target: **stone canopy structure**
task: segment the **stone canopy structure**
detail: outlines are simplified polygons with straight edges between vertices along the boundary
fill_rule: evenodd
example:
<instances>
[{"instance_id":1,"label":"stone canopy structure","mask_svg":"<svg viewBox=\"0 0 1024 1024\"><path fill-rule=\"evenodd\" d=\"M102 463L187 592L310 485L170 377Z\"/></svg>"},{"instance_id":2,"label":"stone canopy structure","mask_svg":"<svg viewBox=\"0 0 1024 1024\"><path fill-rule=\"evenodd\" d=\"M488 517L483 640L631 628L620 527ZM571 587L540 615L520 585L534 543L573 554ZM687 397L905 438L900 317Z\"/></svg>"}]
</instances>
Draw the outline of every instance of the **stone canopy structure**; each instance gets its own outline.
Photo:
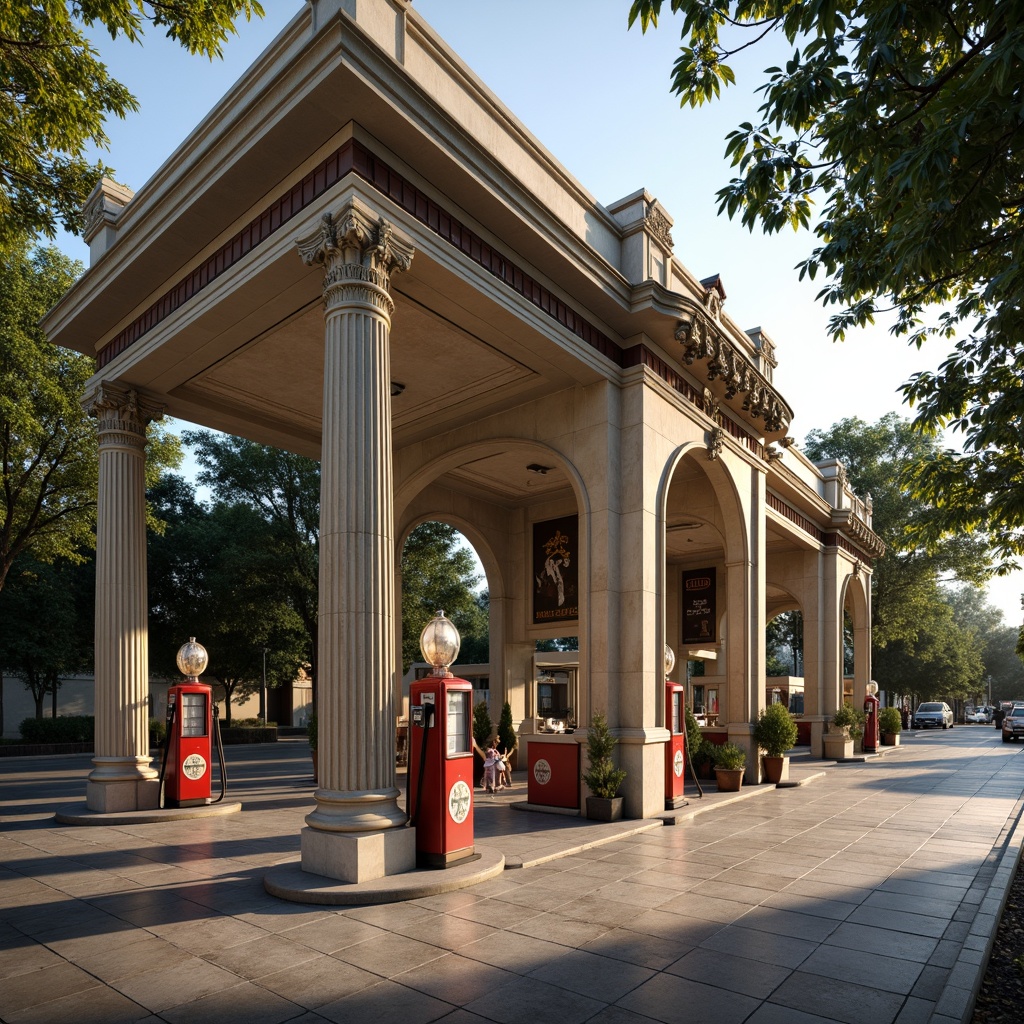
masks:
<instances>
[{"instance_id":1,"label":"stone canopy structure","mask_svg":"<svg viewBox=\"0 0 1024 1024\"><path fill-rule=\"evenodd\" d=\"M319 666L320 784L303 839L303 867L339 877L358 877L366 860L405 856L394 767L398 558L409 531L428 518L450 522L471 540L486 570L490 597L491 683L512 706L526 746L555 706L535 676L536 640L577 635L580 652L560 699L582 726L601 710L617 733L628 816L646 816L664 807L664 649L705 660L720 729L746 749L765 694L765 621L797 608L804 614L804 718L814 747L844 692L844 616L854 632L854 693L861 699L870 674L870 565L882 548L871 528L871 503L852 494L840 464L811 465L786 436L792 410L772 384L776 346L762 330L744 330L728 317L723 279L699 280L673 256L672 217L644 190L603 206L573 180L404 0L312 0L137 194L104 180L86 210L91 268L45 319L49 339L97 357L97 372L85 400L100 428L100 526L97 555L97 753L86 796L93 810L145 807L155 783L146 745L146 605L143 471L145 422L166 414L322 460ZM710 604L690 604L689 580L710 587ZM758 758L749 755L748 779L759 778ZM578 744L584 730L554 740Z\"/></svg>"}]
</instances>

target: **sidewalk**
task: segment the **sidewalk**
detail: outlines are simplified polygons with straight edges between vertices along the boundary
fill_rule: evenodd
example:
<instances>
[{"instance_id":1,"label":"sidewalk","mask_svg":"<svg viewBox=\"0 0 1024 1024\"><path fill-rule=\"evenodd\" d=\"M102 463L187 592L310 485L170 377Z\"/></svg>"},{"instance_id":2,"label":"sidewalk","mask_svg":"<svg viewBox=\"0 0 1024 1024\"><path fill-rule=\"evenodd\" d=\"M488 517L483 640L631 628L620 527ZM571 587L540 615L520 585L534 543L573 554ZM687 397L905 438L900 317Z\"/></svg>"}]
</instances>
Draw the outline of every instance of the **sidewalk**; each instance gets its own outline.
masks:
<instances>
[{"instance_id":1,"label":"sidewalk","mask_svg":"<svg viewBox=\"0 0 1024 1024\"><path fill-rule=\"evenodd\" d=\"M1024 758L992 729L972 726L908 737L894 754L860 763L803 762L793 777L824 772L807 786L746 788L738 801L712 792L679 812L677 820L604 824L513 809L526 785L493 799L477 791L476 844L501 850L507 870L471 888L403 903L337 908L286 903L266 894L262 881L269 868L297 858L299 828L311 805L308 749L297 741L230 749L231 799L242 800L243 813L223 817L134 826L72 827L52 823L55 808L82 798L88 757L0 762L0 1020L60 1022L375 1022L648 1024L652 1021L769 1024L953 1022L968 1020L987 953L1020 853Z\"/></svg>"}]
</instances>

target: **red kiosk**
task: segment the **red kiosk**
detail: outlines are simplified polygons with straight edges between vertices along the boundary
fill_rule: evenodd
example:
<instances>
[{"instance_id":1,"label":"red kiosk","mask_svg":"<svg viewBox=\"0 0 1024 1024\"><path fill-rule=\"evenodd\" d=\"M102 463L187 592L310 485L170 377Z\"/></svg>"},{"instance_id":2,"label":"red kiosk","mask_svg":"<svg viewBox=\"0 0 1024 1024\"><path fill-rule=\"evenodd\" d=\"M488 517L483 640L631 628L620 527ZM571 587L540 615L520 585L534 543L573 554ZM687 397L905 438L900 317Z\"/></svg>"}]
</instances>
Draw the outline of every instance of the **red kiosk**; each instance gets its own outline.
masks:
<instances>
[{"instance_id":1,"label":"red kiosk","mask_svg":"<svg viewBox=\"0 0 1024 1024\"><path fill-rule=\"evenodd\" d=\"M681 684L673 682L668 678L675 665L675 654L667 644L665 650L666 698L665 724L671 734L665 748L665 809L670 810L685 806L687 802L684 798L685 766L685 687Z\"/></svg>"},{"instance_id":2,"label":"red kiosk","mask_svg":"<svg viewBox=\"0 0 1024 1024\"><path fill-rule=\"evenodd\" d=\"M875 681L869 681L866 687L866 696L864 704L865 718L865 730L862 745L865 752L876 752L879 744L879 720L878 713L881 700L877 697L878 685Z\"/></svg>"},{"instance_id":3,"label":"red kiosk","mask_svg":"<svg viewBox=\"0 0 1024 1024\"><path fill-rule=\"evenodd\" d=\"M422 867L444 868L474 856L473 795L472 683L453 676L449 667L457 655L460 643L458 631L440 610L421 632L420 644L424 659L433 666L433 674L413 683L410 689L410 747L407 809L416 832L417 864Z\"/></svg>"}]
</instances>

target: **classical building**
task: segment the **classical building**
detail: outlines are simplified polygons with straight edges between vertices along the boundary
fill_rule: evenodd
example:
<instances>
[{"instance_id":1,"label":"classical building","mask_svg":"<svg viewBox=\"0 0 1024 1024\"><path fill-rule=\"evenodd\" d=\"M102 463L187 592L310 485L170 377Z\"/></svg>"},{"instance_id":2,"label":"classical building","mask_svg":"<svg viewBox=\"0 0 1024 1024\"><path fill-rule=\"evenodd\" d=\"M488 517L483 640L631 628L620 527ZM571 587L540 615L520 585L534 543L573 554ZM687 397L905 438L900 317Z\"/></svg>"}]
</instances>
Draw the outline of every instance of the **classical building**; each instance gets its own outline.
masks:
<instances>
[{"instance_id":1,"label":"classical building","mask_svg":"<svg viewBox=\"0 0 1024 1024\"><path fill-rule=\"evenodd\" d=\"M603 205L572 179L405 0L312 0L137 194L104 180L87 205L91 268L44 321L50 340L96 356L98 369L84 400L98 422L101 472L96 653L98 744L87 800L96 810L146 801L154 773L145 743L146 612L143 472L146 422L166 414L322 460L319 683L320 784L303 838L303 866L331 874L363 837L404 831L393 755L401 666L396 664L398 556L408 532L429 518L452 523L472 542L486 570L491 610L490 699L511 702L524 738L578 744L593 711L603 711L619 737L627 815L642 816L664 809L664 651L704 659L719 731L749 751L752 722L766 701L764 622L777 612L799 608L804 618L805 740L820 750L822 726L843 695L844 617L853 630L855 700L870 678L870 571L882 547L871 529L871 503L853 495L840 464L813 465L790 444L791 409L773 385L776 346L762 329L746 330L729 317L723 279L699 279L673 255L672 215L644 190ZM537 640L577 636L578 655L538 661ZM546 732L571 716L576 732ZM758 760L748 755L747 778L759 779Z\"/></svg>"}]
</instances>

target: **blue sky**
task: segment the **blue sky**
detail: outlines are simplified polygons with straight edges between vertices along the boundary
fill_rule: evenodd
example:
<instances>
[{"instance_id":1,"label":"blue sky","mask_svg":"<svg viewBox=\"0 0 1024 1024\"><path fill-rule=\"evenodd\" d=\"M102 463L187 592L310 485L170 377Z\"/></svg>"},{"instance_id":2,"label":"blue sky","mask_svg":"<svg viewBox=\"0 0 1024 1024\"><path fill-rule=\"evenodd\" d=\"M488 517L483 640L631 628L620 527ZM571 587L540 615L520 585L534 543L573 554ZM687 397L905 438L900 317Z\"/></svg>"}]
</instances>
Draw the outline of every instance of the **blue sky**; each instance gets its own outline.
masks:
<instances>
[{"instance_id":1,"label":"blue sky","mask_svg":"<svg viewBox=\"0 0 1024 1024\"><path fill-rule=\"evenodd\" d=\"M505 0L414 0L413 5L501 100L597 200L606 204L644 187L656 197L672 217L676 254L699 278L720 273L728 295L725 308L744 328L762 327L776 343L779 362L774 382L795 412L791 434L801 440L808 431L854 416L870 422L893 410L910 417L897 389L914 371L939 365L946 352L942 345L918 353L877 325L836 344L824 335L828 314L814 299L821 283L798 282L794 266L813 249L814 238L807 232L764 237L716 215L715 193L733 174L724 154L726 134L740 122L755 119L762 68L786 60L786 48L753 49L733 64L740 81L717 102L698 109L682 108L669 91L669 77L679 44L678 20L666 14L659 29L642 36L637 26L627 32L628 0ZM111 72L136 94L141 110L124 121L109 124L110 150L102 155L120 182L138 190L302 5L301 0L264 0L267 18L241 26L219 63L191 57L154 31L138 47L97 37L96 42ZM1008 623L1020 623L1023 571L989 586L989 602L1002 609ZM87 264L87 251L79 240L62 235L57 244Z\"/></svg>"}]
</instances>

